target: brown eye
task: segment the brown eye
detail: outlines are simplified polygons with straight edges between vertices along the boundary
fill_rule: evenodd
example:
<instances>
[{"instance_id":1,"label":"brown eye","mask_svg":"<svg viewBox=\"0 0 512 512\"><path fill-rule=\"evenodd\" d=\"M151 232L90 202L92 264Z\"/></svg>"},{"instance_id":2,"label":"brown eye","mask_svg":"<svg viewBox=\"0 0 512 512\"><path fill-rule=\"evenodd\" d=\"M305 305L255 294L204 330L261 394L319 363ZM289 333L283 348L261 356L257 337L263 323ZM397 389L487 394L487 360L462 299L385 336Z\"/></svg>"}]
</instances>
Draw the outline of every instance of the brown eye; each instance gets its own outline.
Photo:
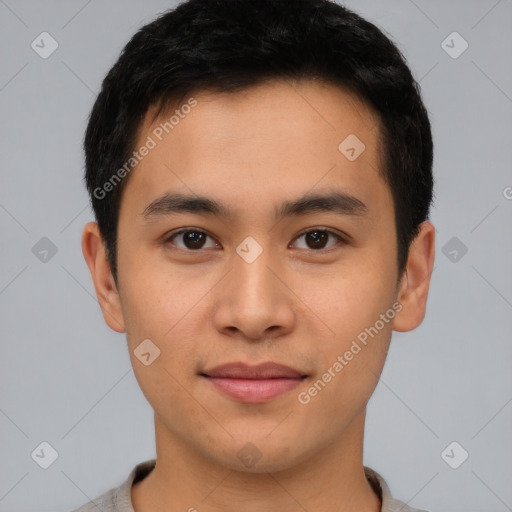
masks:
<instances>
[{"instance_id":1,"label":"brown eye","mask_svg":"<svg viewBox=\"0 0 512 512\"><path fill-rule=\"evenodd\" d=\"M305 239L306 243L310 248L315 249L320 249L324 248L327 243L329 236L325 231L314 231L305 234Z\"/></svg>"},{"instance_id":2,"label":"brown eye","mask_svg":"<svg viewBox=\"0 0 512 512\"><path fill-rule=\"evenodd\" d=\"M335 246L339 241L343 241L342 237L332 231L323 229L315 229L302 233L296 240L303 238L306 245L306 247L301 247L303 248L315 251L325 249L328 243L330 237L334 237L336 239L334 244L327 248Z\"/></svg>"},{"instance_id":3,"label":"brown eye","mask_svg":"<svg viewBox=\"0 0 512 512\"><path fill-rule=\"evenodd\" d=\"M211 237L203 231L195 230L182 230L175 233L165 240L182 249L191 251L198 250L205 248L205 244L207 239ZM181 241L182 245L174 241L176 240ZM215 247L215 243L213 243L213 247Z\"/></svg>"}]
</instances>

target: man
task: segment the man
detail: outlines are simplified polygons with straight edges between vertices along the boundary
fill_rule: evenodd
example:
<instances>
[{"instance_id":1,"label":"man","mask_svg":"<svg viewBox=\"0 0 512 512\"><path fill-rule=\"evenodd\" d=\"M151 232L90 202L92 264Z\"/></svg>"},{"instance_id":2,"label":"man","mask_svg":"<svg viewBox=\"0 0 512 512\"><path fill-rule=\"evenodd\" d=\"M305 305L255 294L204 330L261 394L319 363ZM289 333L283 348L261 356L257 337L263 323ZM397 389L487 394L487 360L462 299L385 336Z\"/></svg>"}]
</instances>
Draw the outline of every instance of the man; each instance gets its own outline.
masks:
<instances>
[{"instance_id":1,"label":"man","mask_svg":"<svg viewBox=\"0 0 512 512\"><path fill-rule=\"evenodd\" d=\"M277 511L413 511L406 504L393 498L383 477L363 464L363 438L366 407L383 367L393 331L411 331L423 321L434 258L435 230L428 217L432 196L432 139L429 121L416 84L399 51L379 29L345 8L327 0L189 0L138 30L106 77L91 114L85 139L86 181L97 221L84 226L82 246L106 323L116 331L125 333L135 376L154 412L157 458L137 464L120 487L112 489L78 510L154 512Z\"/></svg>"}]
</instances>

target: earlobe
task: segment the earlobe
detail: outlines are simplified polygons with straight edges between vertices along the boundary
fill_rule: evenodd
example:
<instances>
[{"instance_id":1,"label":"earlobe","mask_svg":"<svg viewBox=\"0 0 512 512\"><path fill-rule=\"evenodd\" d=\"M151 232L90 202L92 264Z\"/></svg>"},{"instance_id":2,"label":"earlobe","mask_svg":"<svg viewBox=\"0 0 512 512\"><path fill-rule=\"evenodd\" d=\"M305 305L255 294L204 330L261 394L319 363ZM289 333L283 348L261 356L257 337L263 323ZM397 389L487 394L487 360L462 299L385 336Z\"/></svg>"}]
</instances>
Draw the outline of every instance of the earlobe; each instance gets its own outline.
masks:
<instances>
[{"instance_id":1,"label":"earlobe","mask_svg":"<svg viewBox=\"0 0 512 512\"><path fill-rule=\"evenodd\" d=\"M420 226L420 231L412 243L410 249L405 271L400 283L397 300L403 307L394 319L393 330L401 332L411 331L420 325L424 318L435 254L435 229L430 221L425 221Z\"/></svg>"},{"instance_id":2,"label":"earlobe","mask_svg":"<svg viewBox=\"0 0 512 512\"><path fill-rule=\"evenodd\" d=\"M82 235L82 251L92 277L98 301L100 305L105 321L110 328L117 332L125 332L125 325L121 306L120 297L109 265L103 240L97 222L89 222L84 227Z\"/></svg>"}]
</instances>

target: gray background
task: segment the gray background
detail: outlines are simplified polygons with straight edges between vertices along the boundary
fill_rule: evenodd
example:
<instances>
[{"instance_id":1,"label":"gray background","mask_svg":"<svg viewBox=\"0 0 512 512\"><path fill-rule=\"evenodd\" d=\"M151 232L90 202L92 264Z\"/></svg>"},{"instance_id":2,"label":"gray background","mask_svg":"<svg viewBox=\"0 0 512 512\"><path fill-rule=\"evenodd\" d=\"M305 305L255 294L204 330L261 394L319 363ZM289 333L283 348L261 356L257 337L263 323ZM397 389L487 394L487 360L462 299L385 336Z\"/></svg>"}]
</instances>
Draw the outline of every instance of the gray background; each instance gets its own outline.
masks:
<instances>
[{"instance_id":1,"label":"gray background","mask_svg":"<svg viewBox=\"0 0 512 512\"><path fill-rule=\"evenodd\" d=\"M152 410L139 389L130 365L124 335L113 332L104 324L80 246L81 228L92 217L82 179L82 139L87 117L102 79L136 29L176 3L168 1L46 1L0 0L0 57L1 159L0 222L2 233L0 274L1 360L0 428L1 432L0 511L69 511L123 481L135 464L155 456ZM511 157L512 125L512 0L449 1L405 0L352 0L346 4L384 29L401 48L421 86L434 130L436 197L431 219L437 228L436 257L426 319L414 332L394 334L387 364L368 410L364 462L384 475L394 495L413 506L435 511L512 511L512 375L511 369L512 283L512 188ZM30 456L43 440L53 446L59 456L48 469L42 469ZM60 46L45 60L30 47L42 31L48 31ZM468 50L453 59L441 44L455 30L469 43ZM458 462L463 448L470 457L455 470L440 455L453 440L462 447L449 452L452 465ZM36 244L43 236L51 240L58 252L45 255ZM452 52L461 50L461 40L446 40Z\"/></svg>"}]
</instances>

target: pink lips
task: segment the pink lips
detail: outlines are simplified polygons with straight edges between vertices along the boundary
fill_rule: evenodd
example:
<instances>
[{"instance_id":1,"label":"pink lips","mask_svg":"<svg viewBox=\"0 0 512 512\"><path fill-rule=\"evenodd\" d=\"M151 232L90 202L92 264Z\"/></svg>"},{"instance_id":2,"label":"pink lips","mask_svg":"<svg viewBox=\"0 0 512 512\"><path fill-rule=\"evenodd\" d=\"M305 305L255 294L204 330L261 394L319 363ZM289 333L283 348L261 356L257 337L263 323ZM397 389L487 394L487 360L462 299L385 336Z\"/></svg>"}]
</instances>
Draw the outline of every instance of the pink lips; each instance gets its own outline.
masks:
<instances>
[{"instance_id":1,"label":"pink lips","mask_svg":"<svg viewBox=\"0 0 512 512\"><path fill-rule=\"evenodd\" d=\"M216 388L239 401L247 403L263 403L271 400L281 394L298 386L305 376L292 368L272 362L262 363L256 366L250 366L239 362L225 364L203 372L201 375L209 380Z\"/></svg>"}]
</instances>

